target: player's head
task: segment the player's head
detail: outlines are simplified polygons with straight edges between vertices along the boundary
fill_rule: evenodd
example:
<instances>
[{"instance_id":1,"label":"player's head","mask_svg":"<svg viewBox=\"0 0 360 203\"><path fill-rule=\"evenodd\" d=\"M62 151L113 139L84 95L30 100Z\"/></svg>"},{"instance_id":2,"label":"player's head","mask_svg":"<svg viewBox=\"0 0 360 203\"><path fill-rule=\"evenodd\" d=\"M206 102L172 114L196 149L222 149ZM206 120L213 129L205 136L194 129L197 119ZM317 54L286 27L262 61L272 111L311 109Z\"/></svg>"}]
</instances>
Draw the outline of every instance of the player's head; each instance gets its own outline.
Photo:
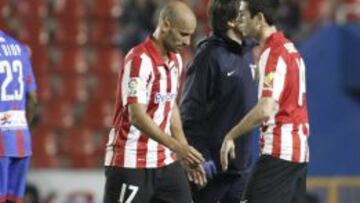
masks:
<instances>
[{"instance_id":1,"label":"player's head","mask_svg":"<svg viewBox=\"0 0 360 203\"><path fill-rule=\"evenodd\" d=\"M210 18L210 24L212 29L214 33L220 34L225 33L230 29L234 29L236 30L239 23L239 10L241 2L241 0L211 0L208 10L208 14Z\"/></svg>"},{"instance_id":2,"label":"player's head","mask_svg":"<svg viewBox=\"0 0 360 203\"><path fill-rule=\"evenodd\" d=\"M280 5L280 0L244 0L240 7L240 11L242 14L242 20L241 18L242 23L241 28L243 35L252 37L259 38L262 32L264 27L274 26L276 23L278 15L278 9Z\"/></svg>"},{"instance_id":3,"label":"player's head","mask_svg":"<svg viewBox=\"0 0 360 203\"><path fill-rule=\"evenodd\" d=\"M196 18L192 10L184 3L177 1L172 1L163 7L160 12L158 28L159 28L161 33L163 45L167 51L176 52L180 52L183 47L190 45L191 41L191 35L195 32L196 26Z\"/></svg>"}]
</instances>

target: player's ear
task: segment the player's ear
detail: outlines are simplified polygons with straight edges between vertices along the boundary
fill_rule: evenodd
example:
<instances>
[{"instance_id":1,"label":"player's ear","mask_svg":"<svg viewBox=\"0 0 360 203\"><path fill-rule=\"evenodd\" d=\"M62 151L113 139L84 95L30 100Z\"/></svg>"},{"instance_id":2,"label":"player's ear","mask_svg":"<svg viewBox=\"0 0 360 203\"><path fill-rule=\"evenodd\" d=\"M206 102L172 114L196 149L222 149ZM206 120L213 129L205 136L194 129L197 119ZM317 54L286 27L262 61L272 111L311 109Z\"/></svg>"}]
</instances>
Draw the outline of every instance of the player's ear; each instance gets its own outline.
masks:
<instances>
[{"instance_id":1,"label":"player's ear","mask_svg":"<svg viewBox=\"0 0 360 203\"><path fill-rule=\"evenodd\" d=\"M260 24L266 23L266 21L265 17L263 13L259 12L258 15L257 13L255 17L257 18L258 22L262 23Z\"/></svg>"},{"instance_id":2,"label":"player's ear","mask_svg":"<svg viewBox=\"0 0 360 203\"><path fill-rule=\"evenodd\" d=\"M165 18L161 20L161 25L163 33L164 32L168 32L169 31L171 27L171 23L170 23L169 19Z\"/></svg>"}]
</instances>

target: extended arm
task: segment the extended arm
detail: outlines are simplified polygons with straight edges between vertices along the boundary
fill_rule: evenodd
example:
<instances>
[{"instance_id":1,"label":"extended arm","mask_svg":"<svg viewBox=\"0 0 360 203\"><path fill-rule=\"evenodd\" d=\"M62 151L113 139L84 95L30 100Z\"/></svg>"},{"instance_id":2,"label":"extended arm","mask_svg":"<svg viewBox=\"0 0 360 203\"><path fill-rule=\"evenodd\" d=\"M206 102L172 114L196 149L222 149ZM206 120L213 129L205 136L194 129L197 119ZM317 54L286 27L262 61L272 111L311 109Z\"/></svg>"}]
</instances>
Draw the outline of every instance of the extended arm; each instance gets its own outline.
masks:
<instances>
[{"instance_id":1,"label":"extended arm","mask_svg":"<svg viewBox=\"0 0 360 203\"><path fill-rule=\"evenodd\" d=\"M182 157L186 158L190 163L195 164L201 164L204 160L202 156L191 148L187 143L180 142L173 137L169 135L162 131L150 117L146 112L146 107L142 104L138 104L134 103L129 105L130 123L150 137L152 139L164 145L169 148Z\"/></svg>"},{"instance_id":2,"label":"extended arm","mask_svg":"<svg viewBox=\"0 0 360 203\"><path fill-rule=\"evenodd\" d=\"M261 98L258 103L239 123L229 131L225 137L221 149L220 156L221 163L223 170L227 170L228 164L228 157L235 158L235 149L234 140L252 130L259 125L264 122L272 116L276 110L277 104L275 100L269 97Z\"/></svg>"}]
</instances>

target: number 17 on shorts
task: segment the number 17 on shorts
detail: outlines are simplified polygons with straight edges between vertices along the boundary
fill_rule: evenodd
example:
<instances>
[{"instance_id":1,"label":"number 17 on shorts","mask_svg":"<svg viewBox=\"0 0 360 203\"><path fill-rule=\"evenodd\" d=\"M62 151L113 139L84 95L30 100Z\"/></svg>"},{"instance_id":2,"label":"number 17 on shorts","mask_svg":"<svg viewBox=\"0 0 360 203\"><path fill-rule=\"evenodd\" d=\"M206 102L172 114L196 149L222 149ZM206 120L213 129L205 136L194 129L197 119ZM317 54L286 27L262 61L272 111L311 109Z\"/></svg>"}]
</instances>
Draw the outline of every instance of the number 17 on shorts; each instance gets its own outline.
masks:
<instances>
[{"instance_id":1,"label":"number 17 on shorts","mask_svg":"<svg viewBox=\"0 0 360 203\"><path fill-rule=\"evenodd\" d=\"M119 200L119 203L131 203L132 201L135 197L139 189L139 187L134 185L130 185L123 183L121 189ZM128 198L125 198L125 194L128 194L126 193L131 193L126 197Z\"/></svg>"}]
</instances>

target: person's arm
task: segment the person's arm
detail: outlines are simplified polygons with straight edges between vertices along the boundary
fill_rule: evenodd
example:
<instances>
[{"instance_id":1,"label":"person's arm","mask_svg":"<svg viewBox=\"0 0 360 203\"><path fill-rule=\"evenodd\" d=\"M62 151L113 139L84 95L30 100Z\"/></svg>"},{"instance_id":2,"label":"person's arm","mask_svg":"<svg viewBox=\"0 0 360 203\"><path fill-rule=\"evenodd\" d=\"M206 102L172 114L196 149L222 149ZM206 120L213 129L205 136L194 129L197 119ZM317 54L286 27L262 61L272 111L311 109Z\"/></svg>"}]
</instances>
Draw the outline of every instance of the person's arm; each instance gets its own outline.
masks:
<instances>
[{"instance_id":1,"label":"person's arm","mask_svg":"<svg viewBox=\"0 0 360 203\"><path fill-rule=\"evenodd\" d=\"M187 143L180 142L173 137L168 135L159 128L146 112L146 107L142 104L137 104L135 103L128 106L129 109L130 123L136 127L150 138L164 145L176 153L181 157L186 159L190 164L198 165L202 163L204 159L200 153L199 153L191 147L187 145Z\"/></svg>"},{"instance_id":2,"label":"person's arm","mask_svg":"<svg viewBox=\"0 0 360 203\"><path fill-rule=\"evenodd\" d=\"M234 140L252 130L259 125L269 119L271 115L273 115L276 110L277 103L271 98L261 98L257 105L253 109L235 126L227 133L225 137L220 151L221 157L220 157L222 168L225 171L228 167L228 156L230 155L231 158L235 158L235 147Z\"/></svg>"},{"instance_id":3,"label":"person's arm","mask_svg":"<svg viewBox=\"0 0 360 203\"><path fill-rule=\"evenodd\" d=\"M260 98L256 106L235 126L227 133L223 141L222 146L220 152L220 160L223 171L227 170L228 166L228 160L230 155L230 158L235 158L235 147L234 140L239 137L245 134L253 129L270 118L277 110L280 97L285 85L286 69L286 65L279 52L279 50L272 50L268 49L264 51L264 54L260 58L259 64L259 68L265 72L260 77Z\"/></svg>"},{"instance_id":4,"label":"person's arm","mask_svg":"<svg viewBox=\"0 0 360 203\"><path fill-rule=\"evenodd\" d=\"M205 186L207 182L206 175L204 170L201 164L197 165L192 164L191 162L190 164L186 158L182 164L184 167L188 174L188 179L201 187ZM173 137L181 143L187 145L188 145L188 142L184 133L183 129L180 115L178 105L175 103L172 114L170 129ZM198 154L202 157L201 153L191 146L190 145L190 149L194 152L192 153Z\"/></svg>"},{"instance_id":5,"label":"person's arm","mask_svg":"<svg viewBox=\"0 0 360 203\"><path fill-rule=\"evenodd\" d=\"M37 95L35 90L32 91L26 94L27 99L26 102L26 117L29 124L31 124L35 116L38 103L37 99Z\"/></svg>"},{"instance_id":6,"label":"person's arm","mask_svg":"<svg viewBox=\"0 0 360 203\"><path fill-rule=\"evenodd\" d=\"M226 136L226 137L234 140L252 130L259 125L269 119L271 115L273 115L276 110L277 103L271 98L261 98L260 100L254 108L242 119L240 123L239 123L230 130Z\"/></svg>"},{"instance_id":7,"label":"person's arm","mask_svg":"<svg viewBox=\"0 0 360 203\"><path fill-rule=\"evenodd\" d=\"M128 106L129 112L130 123L140 130L142 132L147 135L152 139L166 146L175 151L177 146L176 141L169 135L165 133L160 129L146 112L146 108L144 104L135 103Z\"/></svg>"},{"instance_id":8,"label":"person's arm","mask_svg":"<svg viewBox=\"0 0 360 203\"><path fill-rule=\"evenodd\" d=\"M184 144L188 144L188 142L186 138L184 133L182 124L179 111L178 105L175 102L172 112L172 117L170 121L170 128L172 136L181 143Z\"/></svg>"}]
</instances>

